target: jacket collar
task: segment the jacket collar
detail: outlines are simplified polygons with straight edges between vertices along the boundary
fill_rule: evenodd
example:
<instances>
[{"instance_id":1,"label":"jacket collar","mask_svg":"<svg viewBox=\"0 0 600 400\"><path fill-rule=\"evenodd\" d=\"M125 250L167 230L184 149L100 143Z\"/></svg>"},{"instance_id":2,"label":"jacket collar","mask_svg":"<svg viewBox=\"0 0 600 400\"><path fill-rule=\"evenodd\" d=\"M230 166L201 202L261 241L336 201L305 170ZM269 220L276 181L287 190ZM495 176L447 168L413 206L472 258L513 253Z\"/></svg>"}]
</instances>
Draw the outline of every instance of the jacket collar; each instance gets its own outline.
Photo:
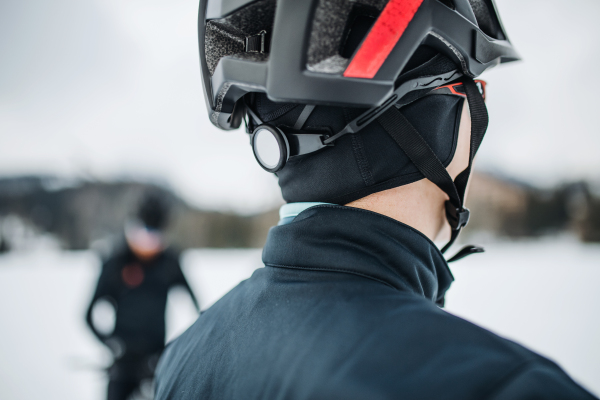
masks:
<instances>
[{"instance_id":1,"label":"jacket collar","mask_svg":"<svg viewBox=\"0 0 600 400\"><path fill-rule=\"evenodd\" d=\"M315 202L296 202L294 203L289 203L285 204L280 208L279 213L280 219L278 225L284 225L292 222L295 218L299 214L309 208L314 207L320 205L332 205L331 203Z\"/></svg>"},{"instance_id":2,"label":"jacket collar","mask_svg":"<svg viewBox=\"0 0 600 400\"><path fill-rule=\"evenodd\" d=\"M381 282L398 290L411 292L439 303L453 280L448 264L439 250L426 236L412 228L397 221L377 213L355 208L333 205L320 205L301 212L291 223L274 227L270 230L263 254L263 261L266 266L313 270L326 270L350 273Z\"/></svg>"}]
</instances>

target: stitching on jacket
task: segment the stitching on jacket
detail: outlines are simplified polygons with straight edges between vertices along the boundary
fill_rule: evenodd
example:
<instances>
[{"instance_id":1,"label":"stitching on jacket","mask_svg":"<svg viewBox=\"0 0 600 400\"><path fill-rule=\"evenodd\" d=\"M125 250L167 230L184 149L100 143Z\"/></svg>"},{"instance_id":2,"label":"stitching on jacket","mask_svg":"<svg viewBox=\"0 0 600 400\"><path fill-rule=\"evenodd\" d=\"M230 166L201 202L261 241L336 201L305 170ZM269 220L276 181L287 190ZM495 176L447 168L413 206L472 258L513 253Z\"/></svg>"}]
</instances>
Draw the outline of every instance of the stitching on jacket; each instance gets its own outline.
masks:
<instances>
[{"instance_id":1,"label":"stitching on jacket","mask_svg":"<svg viewBox=\"0 0 600 400\"><path fill-rule=\"evenodd\" d=\"M396 287L382 279L366 274L349 270L338 268L316 267L306 267L283 265L269 263L265 263L266 267L267 266L278 268L295 269L309 270L320 271L318 270L325 271L346 273L363 277L376 281L392 288L398 290Z\"/></svg>"},{"instance_id":2,"label":"stitching on jacket","mask_svg":"<svg viewBox=\"0 0 600 400\"><path fill-rule=\"evenodd\" d=\"M518 376L521 372L529 367L529 365L535 363L536 360L528 360L524 361L507 374L495 387L490 393L490 394L484 397L487 399L492 399L496 396L514 380L514 378Z\"/></svg>"},{"instance_id":3,"label":"stitching on jacket","mask_svg":"<svg viewBox=\"0 0 600 400\"><path fill-rule=\"evenodd\" d=\"M326 204L324 205L317 205L309 208L303 211L304 212L308 210L320 207L327 208L345 209L349 209L371 215L375 214L376 215L384 218L396 224L400 224L402 226L408 228L412 232L420 236L429 242L436 249L437 249L441 257L445 260L439 248L433 243L434 242L422 233L412 227L394 219L382 214L376 213L375 212L359 208L352 207L333 204Z\"/></svg>"}]
</instances>

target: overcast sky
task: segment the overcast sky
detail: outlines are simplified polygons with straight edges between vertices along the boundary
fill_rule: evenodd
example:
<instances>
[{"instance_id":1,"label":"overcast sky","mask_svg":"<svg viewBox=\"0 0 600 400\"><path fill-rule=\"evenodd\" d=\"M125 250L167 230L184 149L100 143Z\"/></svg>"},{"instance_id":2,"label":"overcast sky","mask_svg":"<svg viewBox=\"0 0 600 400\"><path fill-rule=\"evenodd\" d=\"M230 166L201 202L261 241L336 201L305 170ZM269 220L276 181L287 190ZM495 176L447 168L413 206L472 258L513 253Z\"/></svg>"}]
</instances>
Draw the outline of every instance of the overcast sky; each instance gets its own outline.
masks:
<instances>
[{"instance_id":1,"label":"overcast sky","mask_svg":"<svg viewBox=\"0 0 600 400\"><path fill-rule=\"evenodd\" d=\"M198 0L9 0L0 2L0 176L43 173L103 179L134 177L159 180L168 184L187 200L196 205L249 212L264 209L281 201L275 179L256 165L245 133L219 131L208 122L200 81L196 29ZM600 3L596 0L496 0L512 41L524 58L524 62L496 69L482 77L488 80L491 125L478 160L480 168L500 172L535 184L546 185L570 179L586 178L596 180L600 177L600 130L597 92L594 86L595 70L600 63Z\"/></svg>"}]
</instances>

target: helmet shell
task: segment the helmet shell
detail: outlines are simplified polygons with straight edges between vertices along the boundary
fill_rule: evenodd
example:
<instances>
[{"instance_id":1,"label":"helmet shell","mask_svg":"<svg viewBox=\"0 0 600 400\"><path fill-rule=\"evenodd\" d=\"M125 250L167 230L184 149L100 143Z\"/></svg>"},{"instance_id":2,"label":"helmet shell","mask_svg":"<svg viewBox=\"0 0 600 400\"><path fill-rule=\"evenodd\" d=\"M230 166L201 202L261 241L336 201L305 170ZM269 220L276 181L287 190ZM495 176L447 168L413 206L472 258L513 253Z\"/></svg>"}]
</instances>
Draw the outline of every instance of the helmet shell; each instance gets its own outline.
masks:
<instances>
[{"instance_id":1,"label":"helmet shell","mask_svg":"<svg viewBox=\"0 0 600 400\"><path fill-rule=\"evenodd\" d=\"M405 68L420 46L428 46L453 61L456 66L456 74L431 75L432 81L428 87L441 86L463 75L477 77L486 70L499 64L520 59L503 29L494 0L234 0L201 0L198 26L201 64L205 97L211 122L219 128L227 130L239 128L245 112L245 105L240 99L248 92L264 92L272 101L368 108L379 106L402 85L406 92L419 89L420 83L409 84L403 77L410 75ZM362 78L349 76L345 72L367 40L363 40L347 59L338 54L319 60L319 52L338 51L340 42L339 31L348 31L348 20L320 18L324 15L351 16L335 11L363 5L379 14L365 37L371 34L385 10L392 2L398 7L405 3L417 4L416 12L409 16L408 24L372 77ZM246 53L244 49L244 37L254 36L265 30L271 39L268 54Z\"/></svg>"}]
</instances>

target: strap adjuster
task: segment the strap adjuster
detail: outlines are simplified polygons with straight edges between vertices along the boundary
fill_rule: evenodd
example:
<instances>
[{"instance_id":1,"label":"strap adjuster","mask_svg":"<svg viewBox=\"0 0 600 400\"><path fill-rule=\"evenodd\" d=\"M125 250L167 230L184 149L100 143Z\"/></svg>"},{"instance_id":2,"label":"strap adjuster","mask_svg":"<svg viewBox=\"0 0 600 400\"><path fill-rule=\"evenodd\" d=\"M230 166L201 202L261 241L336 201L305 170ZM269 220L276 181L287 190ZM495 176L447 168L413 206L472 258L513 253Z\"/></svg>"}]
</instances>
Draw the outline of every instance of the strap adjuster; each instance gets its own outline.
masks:
<instances>
[{"instance_id":1,"label":"strap adjuster","mask_svg":"<svg viewBox=\"0 0 600 400\"><path fill-rule=\"evenodd\" d=\"M245 38L245 52L256 53L266 53L270 50L268 48L267 33L264 29L256 35L250 36Z\"/></svg>"},{"instance_id":2,"label":"strap adjuster","mask_svg":"<svg viewBox=\"0 0 600 400\"><path fill-rule=\"evenodd\" d=\"M446 204L446 212L447 218L453 231L457 231L467 226L470 218L470 210L464 207L456 208L451 202L447 201Z\"/></svg>"}]
</instances>

